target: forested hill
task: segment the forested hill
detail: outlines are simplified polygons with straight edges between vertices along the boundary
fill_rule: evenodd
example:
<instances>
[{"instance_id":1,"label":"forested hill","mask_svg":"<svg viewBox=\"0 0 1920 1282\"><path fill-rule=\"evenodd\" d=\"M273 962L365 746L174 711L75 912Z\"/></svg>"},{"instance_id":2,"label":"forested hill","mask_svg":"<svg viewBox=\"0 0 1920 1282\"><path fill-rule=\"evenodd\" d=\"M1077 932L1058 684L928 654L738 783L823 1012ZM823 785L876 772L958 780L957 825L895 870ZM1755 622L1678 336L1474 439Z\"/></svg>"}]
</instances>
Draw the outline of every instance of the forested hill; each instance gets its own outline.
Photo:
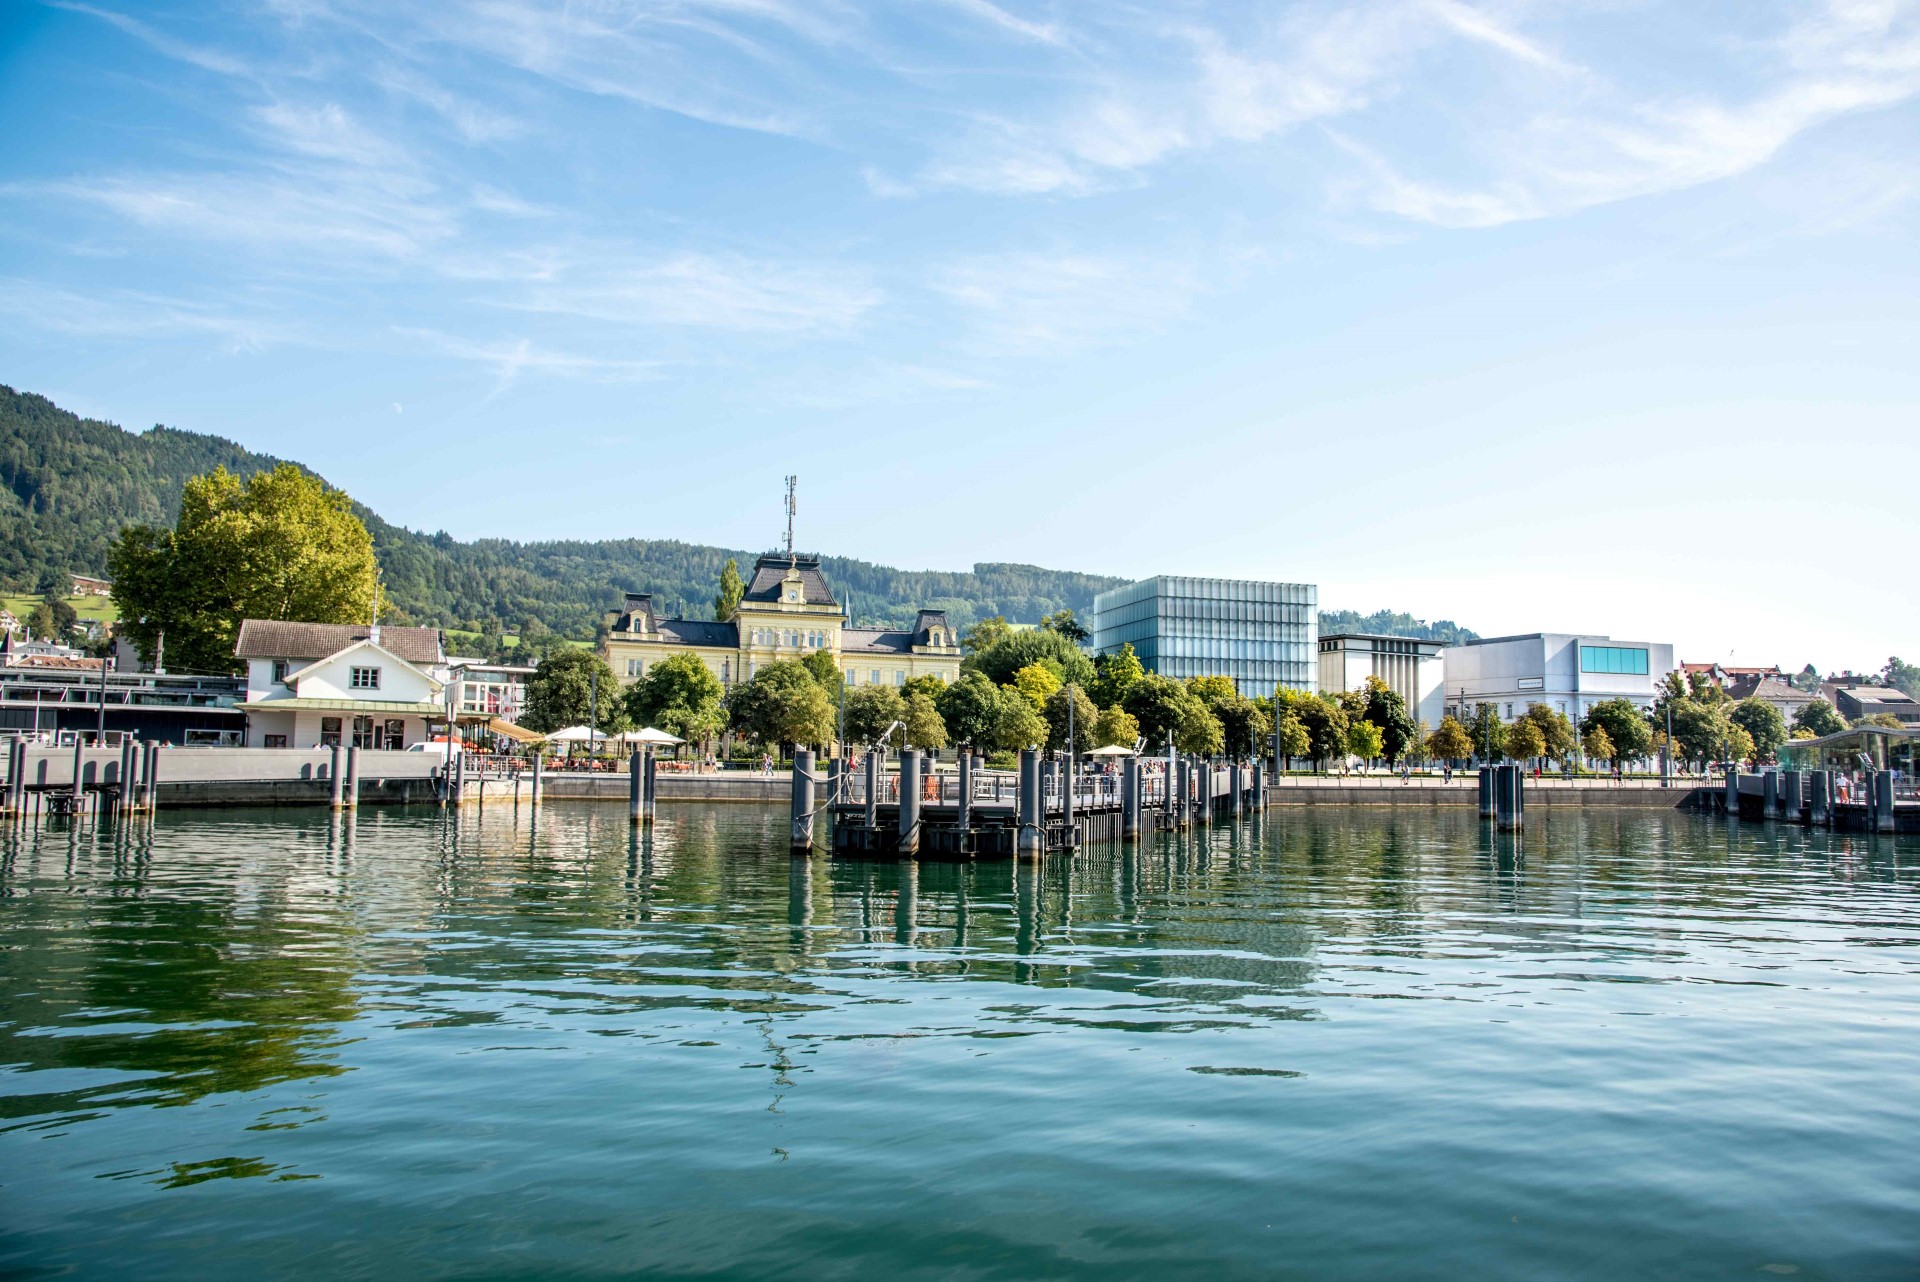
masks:
<instances>
[{"instance_id":1,"label":"forested hill","mask_svg":"<svg viewBox=\"0 0 1920 1282\"><path fill-rule=\"evenodd\" d=\"M221 466L244 477L282 462L219 437L161 427L139 434L64 411L45 398L0 387L0 589L35 591L57 574L103 574L108 546L126 523L172 523L186 479ZM628 588L652 591L660 608L694 617L709 617L722 565L731 556L749 573L753 552L664 540L517 542L487 539L468 543L398 527L356 504L374 538L389 598L410 620L473 628L492 618L512 632L530 617L559 632L586 637ZM1033 622L1062 607L1086 614L1095 593L1121 580L1013 564L978 564L969 572L907 571L829 555L822 567L862 624L907 624L919 607L946 608L956 626L999 613L1016 622Z\"/></svg>"},{"instance_id":2,"label":"forested hill","mask_svg":"<svg viewBox=\"0 0 1920 1282\"><path fill-rule=\"evenodd\" d=\"M244 477L282 462L219 437L158 426L141 434L64 411L45 398L0 388L0 590L35 591L61 573L102 574L109 545L126 523L172 524L185 480L221 466ZM749 571L753 553L671 540L518 542L491 539L468 542L398 527L356 504L375 541L389 598L406 620L477 630L488 619L513 632L530 618L564 634L586 637L628 588L651 591L664 611L708 618L721 567L732 556ZM908 571L827 555L822 566L860 625L908 624L919 607L944 608L958 628L996 614L1027 623L1064 607L1087 616L1094 594L1123 580L1016 564L977 563L970 572ZM1448 622L1432 624L1384 611L1375 615L1324 612L1321 630L1382 632L1452 641L1474 635Z\"/></svg>"}]
</instances>

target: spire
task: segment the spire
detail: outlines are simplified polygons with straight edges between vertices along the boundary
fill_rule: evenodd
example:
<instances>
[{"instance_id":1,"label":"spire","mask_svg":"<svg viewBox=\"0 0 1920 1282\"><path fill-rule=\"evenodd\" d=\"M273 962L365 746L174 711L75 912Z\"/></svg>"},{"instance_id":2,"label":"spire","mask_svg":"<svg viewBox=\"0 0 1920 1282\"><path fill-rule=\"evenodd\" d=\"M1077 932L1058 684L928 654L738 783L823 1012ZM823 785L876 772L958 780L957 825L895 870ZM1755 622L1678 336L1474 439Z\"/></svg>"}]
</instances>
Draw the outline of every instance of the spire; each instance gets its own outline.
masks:
<instances>
[{"instance_id":1,"label":"spire","mask_svg":"<svg viewBox=\"0 0 1920 1282\"><path fill-rule=\"evenodd\" d=\"M786 494L785 500L786 516L785 550L791 569L794 565L794 520L797 510L797 475L789 475L785 478Z\"/></svg>"}]
</instances>

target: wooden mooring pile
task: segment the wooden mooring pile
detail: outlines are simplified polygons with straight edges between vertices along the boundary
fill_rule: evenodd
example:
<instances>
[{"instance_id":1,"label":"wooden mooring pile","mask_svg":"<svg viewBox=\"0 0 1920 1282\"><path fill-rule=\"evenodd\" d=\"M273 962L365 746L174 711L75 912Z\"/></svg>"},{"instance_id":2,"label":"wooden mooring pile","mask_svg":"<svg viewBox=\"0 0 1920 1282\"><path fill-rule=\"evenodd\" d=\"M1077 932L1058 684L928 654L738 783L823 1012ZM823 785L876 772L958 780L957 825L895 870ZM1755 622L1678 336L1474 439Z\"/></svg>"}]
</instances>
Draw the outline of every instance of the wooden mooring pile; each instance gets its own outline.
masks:
<instances>
[{"instance_id":1,"label":"wooden mooring pile","mask_svg":"<svg viewBox=\"0 0 1920 1282\"><path fill-rule=\"evenodd\" d=\"M1088 773L1077 758L1045 759L1037 748L1022 751L1015 771L988 771L978 756L961 755L956 772L936 772L922 753L902 749L891 771L880 751L828 762L822 773L811 751L796 752L791 806L792 848L798 854L814 849L816 817L828 817L828 848L837 856L865 858L952 859L1036 858L1050 852L1069 852L1091 842L1136 840L1147 829L1179 829L1261 809L1264 795L1264 769L1260 764L1218 763L1171 754L1163 759L1123 758L1117 773Z\"/></svg>"}]
</instances>

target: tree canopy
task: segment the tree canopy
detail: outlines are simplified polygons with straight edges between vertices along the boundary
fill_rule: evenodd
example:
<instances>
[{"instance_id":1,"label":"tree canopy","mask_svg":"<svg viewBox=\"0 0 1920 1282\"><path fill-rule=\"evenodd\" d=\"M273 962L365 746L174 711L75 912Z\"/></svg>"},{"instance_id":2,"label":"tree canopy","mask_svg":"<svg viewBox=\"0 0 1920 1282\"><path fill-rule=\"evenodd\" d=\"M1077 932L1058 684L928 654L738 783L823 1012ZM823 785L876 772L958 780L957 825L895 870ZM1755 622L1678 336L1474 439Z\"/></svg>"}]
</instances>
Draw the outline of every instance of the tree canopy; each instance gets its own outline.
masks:
<instances>
[{"instance_id":1,"label":"tree canopy","mask_svg":"<svg viewBox=\"0 0 1920 1282\"><path fill-rule=\"evenodd\" d=\"M768 749L782 744L819 745L833 741L835 734L833 708L826 692L805 665L797 660L778 660L762 665L750 680L735 686L729 700L728 713L733 730Z\"/></svg>"},{"instance_id":2,"label":"tree canopy","mask_svg":"<svg viewBox=\"0 0 1920 1282\"><path fill-rule=\"evenodd\" d=\"M1846 721L1832 704L1822 698L1812 699L1796 711L1793 722L1796 727L1810 732L1813 737L1821 737L1848 729Z\"/></svg>"},{"instance_id":3,"label":"tree canopy","mask_svg":"<svg viewBox=\"0 0 1920 1282\"><path fill-rule=\"evenodd\" d=\"M628 687L624 699L628 719L633 726L658 728L692 742L706 743L723 731L727 720L723 708L724 686L700 658L691 654L675 654L654 664L645 676Z\"/></svg>"},{"instance_id":4,"label":"tree canopy","mask_svg":"<svg viewBox=\"0 0 1920 1282\"><path fill-rule=\"evenodd\" d=\"M1729 714L1731 721L1751 738L1757 760L1770 759L1787 740L1788 731L1785 719L1777 707L1756 697L1750 697L1737 703Z\"/></svg>"},{"instance_id":5,"label":"tree canopy","mask_svg":"<svg viewBox=\"0 0 1920 1282\"><path fill-rule=\"evenodd\" d=\"M1088 688L1089 694L1105 708L1121 703L1130 687L1144 674L1144 669L1130 643L1123 643L1116 651L1098 656L1094 661L1094 677Z\"/></svg>"},{"instance_id":6,"label":"tree canopy","mask_svg":"<svg viewBox=\"0 0 1920 1282\"><path fill-rule=\"evenodd\" d=\"M1021 669L1037 664L1047 667L1061 682L1071 682L1084 688L1091 683L1093 676L1092 664L1076 646L1058 633L1042 629L1008 633L963 661L972 669L980 672L999 685L1010 684Z\"/></svg>"},{"instance_id":7,"label":"tree canopy","mask_svg":"<svg viewBox=\"0 0 1920 1282\"><path fill-rule=\"evenodd\" d=\"M714 619L724 623L732 618L744 594L744 584L740 576L736 559L728 557L720 573L718 590L714 599Z\"/></svg>"},{"instance_id":8,"label":"tree canopy","mask_svg":"<svg viewBox=\"0 0 1920 1282\"><path fill-rule=\"evenodd\" d=\"M1066 750L1069 738L1070 708L1074 747L1082 752L1093 746L1097 731L1098 708L1079 686L1062 685L1045 699L1042 714L1048 725L1047 748L1056 751Z\"/></svg>"},{"instance_id":9,"label":"tree canopy","mask_svg":"<svg viewBox=\"0 0 1920 1282\"><path fill-rule=\"evenodd\" d=\"M1426 745L1427 754L1435 760L1448 761L1464 760L1474 754L1474 743L1466 729L1455 716L1449 713L1443 716L1440 724L1428 737Z\"/></svg>"},{"instance_id":10,"label":"tree canopy","mask_svg":"<svg viewBox=\"0 0 1920 1282\"><path fill-rule=\"evenodd\" d=\"M976 748L997 747L1002 713L1003 692L978 672L964 674L937 697L934 703L954 741Z\"/></svg>"},{"instance_id":11,"label":"tree canopy","mask_svg":"<svg viewBox=\"0 0 1920 1282\"><path fill-rule=\"evenodd\" d=\"M536 732L547 733L574 725L595 726L601 733L616 734L630 728L623 693L611 668L597 654L578 646L550 651L527 680L525 706L519 723Z\"/></svg>"},{"instance_id":12,"label":"tree canopy","mask_svg":"<svg viewBox=\"0 0 1920 1282\"><path fill-rule=\"evenodd\" d=\"M174 670L216 672L237 670L233 649L241 620L249 618L327 623L372 622L377 605L378 573L371 538L344 495L291 465L282 465L244 481L222 468L186 482L175 528L133 524L122 531L106 557L123 631L151 663L164 630L167 662Z\"/></svg>"},{"instance_id":13,"label":"tree canopy","mask_svg":"<svg viewBox=\"0 0 1920 1282\"><path fill-rule=\"evenodd\" d=\"M1651 750L1652 731L1640 709L1627 699L1617 698L1599 702L1591 707L1581 723L1583 732L1597 728L1606 734L1609 761L1617 767L1627 760L1643 757Z\"/></svg>"},{"instance_id":14,"label":"tree canopy","mask_svg":"<svg viewBox=\"0 0 1920 1282\"><path fill-rule=\"evenodd\" d=\"M893 723L906 720L906 704L897 690L890 685L869 685L851 687L845 694L844 721L846 738L853 743L878 745Z\"/></svg>"}]
</instances>

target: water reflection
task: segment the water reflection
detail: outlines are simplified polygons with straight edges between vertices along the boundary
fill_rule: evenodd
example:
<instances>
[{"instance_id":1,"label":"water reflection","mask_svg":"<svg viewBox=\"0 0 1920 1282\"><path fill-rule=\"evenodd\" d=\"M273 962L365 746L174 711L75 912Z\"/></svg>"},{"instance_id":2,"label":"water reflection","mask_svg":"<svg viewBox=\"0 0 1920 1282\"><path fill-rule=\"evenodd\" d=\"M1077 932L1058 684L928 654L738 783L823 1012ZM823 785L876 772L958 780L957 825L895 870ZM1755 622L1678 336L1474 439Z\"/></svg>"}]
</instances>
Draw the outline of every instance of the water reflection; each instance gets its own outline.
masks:
<instances>
[{"instance_id":1,"label":"water reflection","mask_svg":"<svg viewBox=\"0 0 1920 1282\"><path fill-rule=\"evenodd\" d=\"M0 831L0 1156L33 1194L14 1237L0 1237L0 1267L89 1264L147 1214L131 1192L270 1186L329 1210L283 1235L286 1265L351 1218L369 1243L368 1273L418 1259L411 1199L430 1196L592 1269L821 1267L836 1248L891 1276L965 1258L989 1276L1093 1275L1152 1256L1262 1277L1274 1260L1263 1225L1286 1221L1301 1268L1324 1276L1433 1275L1539 1276L1544 1260L1594 1259L1631 1274L1670 1226L1646 1208L1670 1207L1702 1276L1758 1267L1715 1241L1765 1240L1792 1207L1804 1257L1875 1266L1914 1242L1920 1198L1900 1136L1920 1124L1914 842L1608 810L1531 814L1524 833L1496 833L1471 815L1280 812L1029 863L895 864L790 857L777 808L681 808L637 832L615 808L553 805L541 811L161 815L155 823L46 825ZM1487 1252L1479 1228L1523 1214L1553 1221L1561 1255ZM955 1236L922 1241L878 1210L917 1184ZM244 1274L247 1260L213 1251L155 1256L153 1275ZM530 1178L592 1242L630 1241L627 1255L583 1244L520 1202ZM245 1238L253 1204L206 1201L202 1241ZM675 1223L635 1246L622 1232L637 1198ZM759 1165L808 1172L807 1187L760 1183ZM1350 1218L1375 1196L1401 1209L1390 1221ZM96 1242L81 1226L104 1216L118 1226ZM483 1259L455 1246L443 1272Z\"/></svg>"}]
</instances>

